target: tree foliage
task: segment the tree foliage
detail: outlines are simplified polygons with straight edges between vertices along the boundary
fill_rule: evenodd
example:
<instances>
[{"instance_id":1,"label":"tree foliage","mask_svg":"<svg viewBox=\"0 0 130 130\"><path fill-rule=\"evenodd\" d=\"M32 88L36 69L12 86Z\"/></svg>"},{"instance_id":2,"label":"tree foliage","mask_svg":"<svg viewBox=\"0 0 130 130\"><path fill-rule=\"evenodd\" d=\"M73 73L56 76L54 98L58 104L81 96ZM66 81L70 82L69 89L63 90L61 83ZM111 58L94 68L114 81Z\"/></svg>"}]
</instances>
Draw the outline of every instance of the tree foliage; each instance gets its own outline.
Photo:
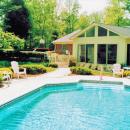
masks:
<instances>
[{"instance_id":1,"label":"tree foliage","mask_svg":"<svg viewBox=\"0 0 130 130\"><path fill-rule=\"evenodd\" d=\"M16 35L22 38L25 38L26 42L30 48L31 48L35 47L40 45L39 44L40 39L44 39L46 44L46 47L49 47L53 40L54 40L65 35L70 33L78 29L83 29L93 23L102 23L115 25L122 26L129 26L130 24L130 0L109 0L109 4L107 8L102 12L96 12L88 15L87 13L82 13L79 11L80 7L78 2L77 1L79 0L65 0L64 7L61 6L60 11L57 11L57 0L0 0L0 31L4 24L4 27L5 31L12 32Z\"/></svg>"},{"instance_id":2,"label":"tree foliage","mask_svg":"<svg viewBox=\"0 0 130 130\"><path fill-rule=\"evenodd\" d=\"M8 12L11 6L11 0L0 0L0 27L3 28L4 20L6 12Z\"/></svg>"},{"instance_id":3,"label":"tree foliage","mask_svg":"<svg viewBox=\"0 0 130 130\"><path fill-rule=\"evenodd\" d=\"M120 5L119 1L117 0L112 0L109 6L107 7L104 16L105 14L104 23L107 24L118 25L118 26L122 24L120 23L122 23L125 12L124 10Z\"/></svg>"},{"instance_id":4,"label":"tree foliage","mask_svg":"<svg viewBox=\"0 0 130 130\"><path fill-rule=\"evenodd\" d=\"M29 17L27 9L24 7L24 3L23 0L12 0L10 10L6 13L4 26L4 30L10 32L11 32L20 37L21 38L23 38L27 39L30 27L31 27L30 24L29 20L28 16Z\"/></svg>"},{"instance_id":5,"label":"tree foliage","mask_svg":"<svg viewBox=\"0 0 130 130\"><path fill-rule=\"evenodd\" d=\"M18 50L23 49L24 45L24 41L25 43L24 39L20 39L20 38L11 33L6 33L2 31L0 31L0 47L1 49L5 49L12 48Z\"/></svg>"},{"instance_id":6,"label":"tree foliage","mask_svg":"<svg viewBox=\"0 0 130 130\"><path fill-rule=\"evenodd\" d=\"M130 1L128 0L126 2L126 8L130 13Z\"/></svg>"},{"instance_id":7,"label":"tree foliage","mask_svg":"<svg viewBox=\"0 0 130 130\"><path fill-rule=\"evenodd\" d=\"M38 36L40 41L41 38L45 39L46 43L49 43L51 41L53 33L55 29L56 24L55 17L56 17L55 15L56 1L54 0L48 0L50 1L46 0L25 0L26 5L29 11L30 17L32 24L32 28L31 32L33 36L37 37Z\"/></svg>"},{"instance_id":8,"label":"tree foliage","mask_svg":"<svg viewBox=\"0 0 130 130\"><path fill-rule=\"evenodd\" d=\"M130 11L129 9L130 7L130 1L128 0L110 0L110 4L109 5L106 9L104 13L104 22L105 24L109 24L121 26L129 26L130 24L129 14L128 11Z\"/></svg>"},{"instance_id":9,"label":"tree foliage","mask_svg":"<svg viewBox=\"0 0 130 130\"><path fill-rule=\"evenodd\" d=\"M68 7L66 10L66 12L65 10L62 14L63 17L62 17L65 22L66 26L66 30L65 31L66 33L70 33L74 31L75 29L76 24L78 21L79 6L78 2L76 1L74 1L68 0L67 8Z\"/></svg>"}]
</instances>

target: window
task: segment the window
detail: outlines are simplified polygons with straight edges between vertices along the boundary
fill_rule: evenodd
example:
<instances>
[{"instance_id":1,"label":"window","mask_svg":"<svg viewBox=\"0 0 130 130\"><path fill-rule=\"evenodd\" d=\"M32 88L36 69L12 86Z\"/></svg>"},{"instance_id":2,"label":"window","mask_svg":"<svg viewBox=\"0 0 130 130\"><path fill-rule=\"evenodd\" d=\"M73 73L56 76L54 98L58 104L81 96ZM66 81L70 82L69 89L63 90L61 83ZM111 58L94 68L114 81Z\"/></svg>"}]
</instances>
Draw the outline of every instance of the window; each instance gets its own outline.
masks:
<instances>
[{"instance_id":1,"label":"window","mask_svg":"<svg viewBox=\"0 0 130 130\"><path fill-rule=\"evenodd\" d=\"M94 45L89 44L87 45L86 46L86 62L89 63L94 63Z\"/></svg>"},{"instance_id":2,"label":"window","mask_svg":"<svg viewBox=\"0 0 130 130\"><path fill-rule=\"evenodd\" d=\"M85 45L80 45L80 62L85 62L85 54L86 50Z\"/></svg>"},{"instance_id":3,"label":"window","mask_svg":"<svg viewBox=\"0 0 130 130\"><path fill-rule=\"evenodd\" d=\"M101 27L98 27L98 36L107 36L107 30Z\"/></svg>"},{"instance_id":4,"label":"window","mask_svg":"<svg viewBox=\"0 0 130 130\"><path fill-rule=\"evenodd\" d=\"M103 44L101 45L102 44L98 45L98 63L101 64L112 64L116 63L117 53L117 45L110 44L110 45Z\"/></svg>"},{"instance_id":5,"label":"window","mask_svg":"<svg viewBox=\"0 0 130 130\"><path fill-rule=\"evenodd\" d=\"M95 27L91 29L86 32L86 37L94 37L95 35Z\"/></svg>"},{"instance_id":6,"label":"window","mask_svg":"<svg viewBox=\"0 0 130 130\"><path fill-rule=\"evenodd\" d=\"M85 37L85 33L84 33L79 36L80 37Z\"/></svg>"},{"instance_id":7,"label":"window","mask_svg":"<svg viewBox=\"0 0 130 130\"><path fill-rule=\"evenodd\" d=\"M109 31L109 36L119 36L119 35L113 32Z\"/></svg>"},{"instance_id":8,"label":"window","mask_svg":"<svg viewBox=\"0 0 130 130\"><path fill-rule=\"evenodd\" d=\"M117 53L117 45L108 45L108 59L107 63L109 64L113 64L116 63Z\"/></svg>"}]
</instances>

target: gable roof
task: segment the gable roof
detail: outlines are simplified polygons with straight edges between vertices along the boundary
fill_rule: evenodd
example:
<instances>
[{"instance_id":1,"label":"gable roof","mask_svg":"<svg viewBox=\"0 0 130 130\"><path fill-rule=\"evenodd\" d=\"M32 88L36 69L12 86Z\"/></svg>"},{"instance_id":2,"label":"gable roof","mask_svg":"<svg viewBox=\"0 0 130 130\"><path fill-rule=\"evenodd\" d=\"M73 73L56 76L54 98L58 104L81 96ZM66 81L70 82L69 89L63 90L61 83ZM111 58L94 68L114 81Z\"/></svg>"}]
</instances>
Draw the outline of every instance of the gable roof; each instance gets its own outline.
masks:
<instances>
[{"instance_id":1,"label":"gable roof","mask_svg":"<svg viewBox=\"0 0 130 130\"><path fill-rule=\"evenodd\" d=\"M130 26L125 26L123 27L111 25L99 24L94 24L96 23L93 24L80 32L80 33L76 35L76 37L80 36L80 35L86 31L87 31L92 28L96 26L98 26L104 28L117 34L120 36L124 37L125 38L130 38Z\"/></svg>"},{"instance_id":2,"label":"gable roof","mask_svg":"<svg viewBox=\"0 0 130 130\"><path fill-rule=\"evenodd\" d=\"M120 36L124 37L125 38L130 38L130 26L125 26L123 27L110 25L100 24L95 24L95 23L91 25L83 30L78 30L71 33L65 36L54 41L52 42L55 43L72 43L75 38L81 35L87 31L89 31L89 29L94 28L92 27L98 26L106 29L119 35Z\"/></svg>"},{"instance_id":3,"label":"gable roof","mask_svg":"<svg viewBox=\"0 0 130 130\"><path fill-rule=\"evenodd\" d=\"M116 26L109 25L99 24L99 26L107 29L115 33L117 33L117 34L126 38L130 38L130 27L128 26L124 27Z\"/></svg>"},{"instance_id":4,"label":"gable roof","mask_svg":"<svg viewBox=\"0 0 130 130\"><path fill-rule=\"evenodd\" d=\"M68 42L66 43L71 42L74 41L70 39L72 38L82 30L77 30L65 36L54 41L52 42L54 43Z\"/></svg>"}]
</instances>

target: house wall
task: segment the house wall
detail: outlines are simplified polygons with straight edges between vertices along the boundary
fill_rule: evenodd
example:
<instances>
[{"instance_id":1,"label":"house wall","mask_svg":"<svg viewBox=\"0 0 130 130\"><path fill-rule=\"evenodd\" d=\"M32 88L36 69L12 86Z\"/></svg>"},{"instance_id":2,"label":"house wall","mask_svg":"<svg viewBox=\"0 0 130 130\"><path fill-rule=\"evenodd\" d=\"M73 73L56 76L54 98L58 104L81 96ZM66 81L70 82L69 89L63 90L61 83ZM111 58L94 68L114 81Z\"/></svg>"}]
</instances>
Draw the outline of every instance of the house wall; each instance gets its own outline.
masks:
<instances>
[{"instance_id":1,"label":"house wall","mask_svg":"<svg viewBox=\"0 0 130 130\"><path fill-rule=\"evenodd\" d=\"M59 54L64 54L63 50L63 46L65 46L65 49L69 51L71 56L73 52L73 44L55 44L55 52Z\"/></svg>"},{"instance_id":2,"label":"house wall","mask_svg":"<svg viewBox=\"0 0 130 130\"><path fill-rule=\"evenodd\" d=\"M78 47L79 49L79 45L84 44L94 44L94 63L97 64L97 48L98 44L117 44L117 63L126 64L127 62L127 44L126 40L122 37L118 36L109 36L99 37L95 34L97 36L93 37L81 37L74 39L73 50L73 55L77 60L78 58L80 53Z\"/></svg>"}]
</instances>

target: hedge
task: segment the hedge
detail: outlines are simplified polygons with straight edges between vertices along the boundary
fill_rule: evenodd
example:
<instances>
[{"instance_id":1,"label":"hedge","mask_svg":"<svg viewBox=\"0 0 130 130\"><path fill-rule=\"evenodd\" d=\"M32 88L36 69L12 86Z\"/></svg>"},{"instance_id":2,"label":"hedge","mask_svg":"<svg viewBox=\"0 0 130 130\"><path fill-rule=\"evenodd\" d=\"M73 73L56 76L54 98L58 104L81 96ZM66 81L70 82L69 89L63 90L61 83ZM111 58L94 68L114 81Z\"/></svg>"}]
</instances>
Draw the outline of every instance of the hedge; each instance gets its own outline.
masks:
<instances>
[{"instance_id":1,"label":"hedge","mask_svg":"<svg viewBox=\"0 0 130 130\"><path fill-rule=\"evenodd\" d=\"M92 74L91 70L85 67L71 67L70 69L73 74L86 75L91 75Z\"/></svg>"},{"instance_id":2,"label":"hedge","mask_svg":"<svg viewBox=\"0 0 130 130\"><path fill-rule=\"evenodd\" d=\"M21 68L26 68L27 70L27 74L42 74L47 72L46 66L45 68L43 65L31 64L33 65L29 64L31 65L21 65L20 68L23 69Z\"/></svg>"},{"instance_id":3,"label":"hedge","mask_svg":"<svg viewBox=\"0 0 130 130\"><path fill-rule=\"evenodd\" d=\"M103 70L106 72L112 72L113 65L103 65L99 64L85 63L81 63L77 66L85 67L88 68L92 70L96 70L100 71L101 67L103 67Z\"/></svg>"},{"instance_id":4,"label":"hedge","mask_svg":"<svg viewBox=\"0 0 130 130\"><path fill-rule=\"evenodd\" d=\"M14 51L4 50L0 50L0 60L5 60L12 61L10 60L23 61L34 61L35 62L48 61L47 56L45 53L41 52L26 51Z\"/></svg>"},{"instance_id":5,"label":"hedge","mask_svg":"<svg viewBox=\"0 0 130 130\"><path fill-rule=\"evenodd\" d=\"M54 63L50 63L48 66L48 67L57 68L58 68L58 65Z\"/></svg>"}]
</instances>

